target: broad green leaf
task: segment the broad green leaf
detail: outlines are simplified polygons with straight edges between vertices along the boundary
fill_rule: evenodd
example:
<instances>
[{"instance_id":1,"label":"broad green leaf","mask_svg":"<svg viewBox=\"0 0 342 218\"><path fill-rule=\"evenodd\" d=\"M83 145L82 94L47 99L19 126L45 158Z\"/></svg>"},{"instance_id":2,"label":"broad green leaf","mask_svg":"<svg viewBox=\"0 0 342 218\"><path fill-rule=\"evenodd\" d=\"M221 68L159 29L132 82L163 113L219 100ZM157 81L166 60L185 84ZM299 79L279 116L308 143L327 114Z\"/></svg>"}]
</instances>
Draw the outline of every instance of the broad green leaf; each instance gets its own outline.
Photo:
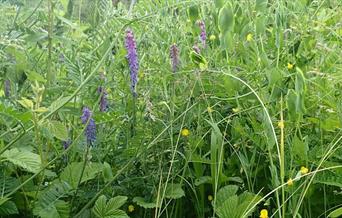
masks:
<instances>
[{"instance_id":1,"label":"broad green leaf","mask_svg":"<svg viewBox=\"0 0 342 218\"><path fill-rule=\"evenodd\" d=\"M193 23L199 19L199 11L198 6L195 5L190 7L189 6L188 13L190 19Z\"/></svg>"},{"instance_id":2,"label":"broad green leaf","mask_svg":"<svg viewBox=\"0 0 342 218\"><path fill-rule=\"evenodd\" d=\"M155 208L157 204L155 203L157 202L146 202L144 198L140 197L134 197L133 200L133 202L142 207L146 209L148 209Z\"/></svg>"},{"instance_id":3,"label":"broad green leaf","mask_svg":"<svg viewBox=\"0 0 342 218\"><path fill-rule=\"evenodd\" d=\"M221 9L219 13L218 22L218 27L221 33L223 34L227 32L228 31L232 31L234 26L234 14L232 8L228 3L227 5L222 8Z\"/></svg>"},{"instance_id":4,"label":"broad green leaf","mask_svg":"<svg viewBox=\"0 0 342 218\"><path fill-rule=\"evenodd\" d=\"M238 186L234 185L228 185L222 188L217 192L216 201L216 206L217 208L221 206L224 202L225 200L234 195L235 195L238 189Z\"/></svg>"},{"instance_id":5,"label":"broad green leaf","mask_svg":"<svg viewBox=\"0 0 342 218\"><path fill-rule=\"evenodd\" d=\"M181 184L176 184L170 183L166 185L168 186L167 187L165 192L165 196L166 198L177 199L182 197L185 196L184 190L182 188Z\"/></svg>"},{"instance_id":6,"label":"broad green leaf","mask_svg":"<svg viewBox=\"0 0 342 218\"><path fill-rule=\"evenodd\" d=\"M74 162L70 164L63 170L63 171L60 176L61 179L67 182L74 188L78 187L77 186L82 173L83 166L84 162ZM82 178L80 183L82 184L82 183L95 178L97 175L103 171L103 164L99 163L95 163L89 162L86 166L83 173Z\"/></svg>"},{"instance_id":7,"label":"broad green leaf","mask_svg":"<svg viewBox=\"0 0 342 218\"><path fill-rule=\"evenodd\" d=\"M18 101L21 105L27 109L33 109L34 104L33 101L32 101L29 99L22 97L22 100L18 100Z\"/></svg>"},{"instance_id":8,"label":"broad green leaf","mask_svg":"<svg viewBox=\"0 0 342 218\"><path fill-rule=\"evenodd\" d=\"M218 217L223 218L235 218L235 214L239 211L237 211L238 201L238 197L237 195L233 195L233 196L227 198L221 205L222 206L217 207L216 212L218 216Z\"/></svg>"},{"instance_id":9,"label":"broad green leaf","mask_svg":"<svg viewBox=\"0 0 342 218\"><path fill-rule=\"evenodd\" d=\"M58 139L62 140L63 141L67 141L68 139L68 131L65 125L62 123L58 121L49 121L48 126L48 130L49 128L50 133Z\"/></svg>"},{"instance_id":10,"label":"broad green leaf","mask_svg":"<svg viewBox=\"0 0 342 218\"><path fill-rule=\"evenodd\" d=\"M117 196L115 197L110 199L107 204L107 207L111 209L111 210L118 209L125 204L128 198L125 196Z\"/></svg>"},{"instance_id":11,"label":"broad green leaf","mask_svg":"<svg viewBox=\"0 0 342 218\"><path fill-rule=\"evenodd\" d=\"M300 139L295 135L292 142L292 147L293 155L295 155L300 161L304 161L307 160L307 153L309 149L308 146L308 144L304 141Z\"/></svg>"},{"instance_id":12,"label":"broad green leaf","mask_svg":"<svg viewBox=\"0 0 342 218\"><path fill-rule=\"evenodd\" d=\"M19 167L21 167L26 170L30 172L34 173L38 172L41 168L41 159L39 155L28 151L21 151L16 148L12 148L14 149L6 150L0 157L2 158L6 161L8 161Z\"/></svg>"},{"instance_id":13,"label":"broad green leaf","mask_svg":"<svg viewBox=\"0 0 342 218\"><path fill-rule=\"evenodd\" d=\"M336 209L329 214L328 217L331 218L337 218L342 216L342 207L338 207L340 208Z\"/></svg>"},{"instance_id":14,"label":"broad green leaf","mask_svg":"<svg viewBox=\"0 0 342 218\"><path fill-rule=\"evenodd\" d=\"M256 3L255 10L261 12L265 12L267 5L268 0L256 0Z\"/></svg>"},{"instance_id":15,"label":"broad green leaf","mask_svg":"<svg viewBox=\"0 0 342 218\"><path fill-rule=\"evenodd\" d=\"M13 201L7 201L1 204L0 205L0 216L4 216L16 214L19 214L19 212L16 205Z\"/></svg>"},{"instance_id":16,"label":"broad green leaf","mask_svg":"<svg viewBox=\"0 0 342 218\"><path fill-rule=\"evenodd\" d=\"M107 200L106 196L102 195L97 199L97 200L92 210L95 216L99 218L128 218L127 214L123 211L118 209L120 207L126 202L127 198L128 197L122 196L118 196L109 200L107 205Z\"/></svg>"},{"instance_id":17,"label":"broad green leaf","mask_svg":"<svg viewBox=\"0 0 342 218\"><path fill-rule=\"evenodd\" d=\"M215 7L220 9L221 8L224 6L225 2L224 0L214 0L215 6Z\"/></svg>"},{"instance_id":18,"label":"broad green leaf","mask_svg":"<svg viewBox=\"0 0 342 218\"><path fill-rule=\"evenodd\" d=\"M104 162L103 167L104 167L103 170L103 174L104 180L108 182L109 180L110 182L113 177L113 174L111 166L106 162Z\"/></svg>"},{"instance_id":19,"label":"broad green leaf","mask_svg":"<svg viewBox=\"0 0 342 218\"><path fill-rule=\"evenodd\" d=\"M28 79L33 82L36 81L44 83L46 82L46 79L41 75L36 72L32 71L28 71L30 72L26 73Z\"/></svg>"}]
</instances>

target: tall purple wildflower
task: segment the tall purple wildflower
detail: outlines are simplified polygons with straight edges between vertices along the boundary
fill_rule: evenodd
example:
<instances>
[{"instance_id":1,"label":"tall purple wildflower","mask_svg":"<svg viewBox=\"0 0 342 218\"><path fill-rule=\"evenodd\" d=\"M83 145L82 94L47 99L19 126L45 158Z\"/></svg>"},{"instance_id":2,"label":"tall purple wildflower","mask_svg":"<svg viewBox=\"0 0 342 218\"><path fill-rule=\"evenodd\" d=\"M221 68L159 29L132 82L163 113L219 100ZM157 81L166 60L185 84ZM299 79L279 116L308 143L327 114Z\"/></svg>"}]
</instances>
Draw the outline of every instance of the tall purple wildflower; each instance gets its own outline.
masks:
<instances>
[{"instance_id":1,"label":"tall purple wildflower","mask_svg":"<svg viewBox=\"0 0 342 218\"><path fill-rule=\"evenodd\" d=\"M178 49L176 44L174 43L170 48L170 54L172 70L175 73L176 72L179 66L180 61L179 60L179 49Z\"/></svg>"},{"instance_id":2,"label":"tall purple wildflower","mask_svg":"<svg viewBox=\"0 0 342 218\"><path fill-rule=\"evenodd\" d=\"M192 46L193 51L194 51L198 54L200 54L200 49L197 44L198 43L194 44L193 48Z\"/></svg>"},{"instance_id":3,"label":"tall purple wildflower","mask_svg":"<svg viewBox=\"0 0 342 218\"><path fill-rule=\"evenodd\" d=\"M108 108L107 92L101 85L98 89L98 93L101 95L99 105L101 113L102 112L106 112Z\"/></svg>"},{"instance_id":4,"label":"tall purple wildflower","mask_svg":"<svg viewBox=\"0 0 342 218\"><path fill-rule=\"evenodd\" d=\"M87 124L85 131L85 135L87 139L87 143L90 144L92 144L96 139L96 127L94 119L92 118L92 114L91 110L87 107L84 107L82 111L82 114L81 119L83 124Z\"/></svg>"},{"instance_id":5,"label":"tall purple wildflower","mask_svg":"<svg viewBox=\"0 0 342 218\"><path fill-rule=\"evenodd\" d=\"M70 146L72 141L69 139L67 141L63 141L63 148L66 149Z\"/></svg>"},{"instance_id":6,"label":"tall purple wildflower","mask_svg":"<svg viewBox=\"0 0 342 218\"><path fill-rule=\"evenodd\" d=\"M204 49L206 46L206 40L207 38L206 33L206 29L204 21L200 20L202 21L198 21L198 24L201 30L200 37L200 38L201 41Z\"/></svg>"},{"instance_id":7,"label":"tall purple wildflower","mask_svg":"<svg viewBox=\"0 0 342 218\"><path fill-rule=\"evenodd\" d=\"M133 96L137 96L136 87L138 81L137 77L139 68L138 57L136 46L136 42L134 38L134 36L132 30L128 29L126 30L125 45L125 46L127 50L127 55L126 57L128 61L130 70L131 88L131 89Z\"/></svg>"},{"instance_id":8,"label":"tall purple wildflower","mask_svg":"<svg viewBox=\"0 0 342 218\"><path fill-rule=\"evenodd\" d=\"M4 82L4 92L6 97L10 97L10 95L11 85L10 80L6 79Z\"/></svg>"}]
</instances>

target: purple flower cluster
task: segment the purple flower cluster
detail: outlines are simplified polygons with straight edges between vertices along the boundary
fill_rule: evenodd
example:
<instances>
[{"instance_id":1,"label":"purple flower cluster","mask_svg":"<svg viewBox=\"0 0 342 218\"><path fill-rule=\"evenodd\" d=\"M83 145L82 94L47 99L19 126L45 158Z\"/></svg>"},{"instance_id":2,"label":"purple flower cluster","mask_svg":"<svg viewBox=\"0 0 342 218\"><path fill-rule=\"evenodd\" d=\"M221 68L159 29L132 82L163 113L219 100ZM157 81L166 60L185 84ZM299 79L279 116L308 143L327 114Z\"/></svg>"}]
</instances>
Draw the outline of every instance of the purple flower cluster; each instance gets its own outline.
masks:
<instances>
[{"instance_id":1,"label":"purple flower cluster","mask_svg":"<svg viewBox=\"0 0 342 218\"><path fill-rule=\"evenodd\" d=\"M10 80L6 79L4 82L4 92L6 97L10 97L10 95L11 85Z\"/></svg>"},{"instance_id":2,"label":"purple flower cluster","mask_svg":"<svg viewBox=\"0 0 342 218\"><path fill-rule=\"evenodd\" d=\"M90 144L92 144L96 139L96 127L94 119L92 118L92 114L91 110L87 107L84 107L82 111L82 114L81 119L83 124L87 124L85 131L85 135L87 139L87 143Z\"/></svg>"},{"instance_id":3,"label":"purple flower cluster","mask_svg":"<svg viewBox=\"0 0 342 218\"><path fill-rule=\"evenodd\" d=\"M125 46L127 50L127 55L126 57L128 61L130 70L131 88L131 89L133 96L137 96L136 87L138 80L137 76L138 74L139 67L137 50L136 48L136 44L133 33L129 28L127 31L126 29Z\"/></svg>"},{"instance_id":4,"label":"purple flower cluster","mask_svg":"<svg viewBox=\"0 0 342 218\"><path fill-rule=\"evenodd\" d=\"M198 24L201 30L200 37L200 38L201 41L204 49L206 46L206 37L207 39L206 33L206 29L204 21L200 20L202 21L198 21Z\"/></svg>"},{"instance_id":5,"label":"purple flower cluster","mask_svg":"<svg viewBox=\"0 0 342 218\"><path fill-rule=\"evenodd\" d=\"M179 49L178 49L176 44L174 43L170 48L170 54L172 70L175 73L176 72L179 66L180 61L179 58Z\"/></svg>"},{"instance_id":6,"label":"purple flower cluster","mask_svg":"<svg viewBox=\"0 0 342 218\"><path fill-rule=\"evenodd\" d=\"M65 150L71 145L71 141L69 138L67 141L63 141L63 147Z\"/></svg>"},{"instance_id":7,"label":"purple flower cluster","mask_svg":"<svg viewBox=\"0 0 342 218\"><path fill-rule=\"evenodd\" d=\"M193 48L192 46L193 51L197 53L198 54L200 54L200 49L197 44L198 43L194 44Z\"/></svg>"},{"instance_id":8,"label":"purple flower cluster","mask_svg":"<svg viewBox=\"0 0 342 218\"><path fill-rule=\"evenodd\" d=\"M101 113L102 112L106 112L108 108L107 92L101 85L98 89L98 93L100 94L100 100L99 105Z\"/></svg>"}]
</instances>

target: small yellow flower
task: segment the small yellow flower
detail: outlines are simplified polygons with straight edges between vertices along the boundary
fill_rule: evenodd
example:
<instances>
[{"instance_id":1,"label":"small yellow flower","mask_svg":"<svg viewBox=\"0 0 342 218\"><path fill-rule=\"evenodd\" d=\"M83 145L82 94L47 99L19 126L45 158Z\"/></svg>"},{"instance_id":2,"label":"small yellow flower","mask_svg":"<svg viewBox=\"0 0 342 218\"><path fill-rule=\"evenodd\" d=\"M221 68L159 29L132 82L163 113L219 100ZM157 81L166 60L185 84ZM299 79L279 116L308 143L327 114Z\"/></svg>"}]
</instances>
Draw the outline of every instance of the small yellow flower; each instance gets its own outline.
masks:
<instances>
[{"instance_id":1,"label":"small yellow flower","mask_svg":"<svg viewBox=\"0 0 342 218\"><path fill-rule=\"evenodd\" d=\"M288 187L289 186L292 186L293 185L293 181L292 178L289 178L287 182Z\"/></svg>"},{"instance_id":2,"label":"small yellow flower","mask_svg":"<svg viewBox=\"0 0 342 218\"><path fill-rule=\"evenodd\" d=\"M215 41L216 40L216 36L212 34L211 36L210 34L209 40L211 41Z\"/></svg>"},{"instance_id":3,"label":"small yellow flower","mask_svg":"<svg viewBox=\"0 0 342 218\"><path fill-rule=\"evenodd\" d=\"M208 113L212 113L214 111L211 107L207 107L207 109Z\"/></svg>"},{"instance_id":4,"label":"small yellow flower","mask_svg":"<svg viewBox=\"0 0 342 218\"><path fill-rule=\"evenodd\" d=\"M284 128L284 121L279 121L278 123L278 127L282 129Z\"/></svg>"},{"instance_id":5,"label":"small yellow flower","mask_svg":"<svg viewBox=\"0 0 342 218\"><path fill-rule=\"evenodd\" d=\"M292 70L294 66L293 64L289 63L287 65L288 70Z\"/></svg>"},{"instance_id":6,"label":"small yellow flower","mask_svg":"<svg viewBox=\"0 0 342 218\"><path fill-rule=\"evenodd\" d=\"M128 212L130 212L130 213L134 211L135 209L134 205L129 205L128 208Z\"/></svg>"},{"instance_id":7,"label":"small yellow flower","mask_svg":"<svg viewBox=\"0 0 342 218\"><path fill-rule=\"evenodd\" d=\"M300 171L303 176L304 175L308 173L309 171L309 169L303 166L300 168Z\"/></svg>"},{"instance_id":8,"label":"small yellow flower","mask_svg":"<svg viewBox=\"0 0 342 218\"><path fill-rule=\"evenodd\" d=\"M262 209L260 212L260 218L268 218L268 213L267 209Z\"/></svg>"},{"instance_id":9,"label":"small yellow flower","mask_svg":"<svg viewBox=\"0 0 342 218\"><path fill-rule=\"evenodd\" d=\"M185 128L181 130L181 135L185 137L189 136L190 135L190 131L186 128Z\"/></svg>"},{"instance_id":10,"label":"small yellow flower","mask_svg":"<svg viewBox=\"0 0 342 218\"><path fill-rule=\"evenodd\" d=\"M235 113L241 112L240 111L240 109L238 108L234 108L231 110Z\"/></svg>"},{"instance_id":11,"label":"small yellow flower","mask_svg":"<svg viewBox=\"0 0 342 218\"><path fill-rule=\"evenodd\" d=\"M208 195L208 201L212 201L213 200L213 196L212 195Z\"/></svg>"},{"instance_id":12,"label":"small yellow flower","mask_svg":"<svg viewBox=\"0 0 342 218\"><path fill-rule=\"evenodd\" d=\"M253 36L250 32L246 37L246 40L249 42L253 40Z\"/></svg>"}]
</instances>

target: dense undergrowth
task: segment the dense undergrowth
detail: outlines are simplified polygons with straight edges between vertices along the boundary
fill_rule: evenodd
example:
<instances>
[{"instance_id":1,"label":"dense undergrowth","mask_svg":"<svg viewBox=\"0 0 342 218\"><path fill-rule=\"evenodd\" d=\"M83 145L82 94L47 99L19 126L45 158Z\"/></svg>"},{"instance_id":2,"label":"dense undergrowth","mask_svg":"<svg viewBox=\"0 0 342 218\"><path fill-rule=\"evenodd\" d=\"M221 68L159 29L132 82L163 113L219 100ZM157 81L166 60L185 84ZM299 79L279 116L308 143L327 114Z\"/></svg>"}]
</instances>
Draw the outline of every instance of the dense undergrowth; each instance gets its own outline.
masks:
<instances>
[{"instance_id":1,"label":"dense undergrowth","mask_svg":"<svg viewBox=\"0 0 342 218\"><path fill-rule=\"evenodd\" d=\"M338 0L299 0L295 1L267 0L205 0L141 0L133 6L126 2L115 5L109 0L0 0L0 73L1 77L0 108L0 217L137 217L199 217L237 218L242 217L339 217L342 213L342 2Z\"/></svg>"}]
</instances>

